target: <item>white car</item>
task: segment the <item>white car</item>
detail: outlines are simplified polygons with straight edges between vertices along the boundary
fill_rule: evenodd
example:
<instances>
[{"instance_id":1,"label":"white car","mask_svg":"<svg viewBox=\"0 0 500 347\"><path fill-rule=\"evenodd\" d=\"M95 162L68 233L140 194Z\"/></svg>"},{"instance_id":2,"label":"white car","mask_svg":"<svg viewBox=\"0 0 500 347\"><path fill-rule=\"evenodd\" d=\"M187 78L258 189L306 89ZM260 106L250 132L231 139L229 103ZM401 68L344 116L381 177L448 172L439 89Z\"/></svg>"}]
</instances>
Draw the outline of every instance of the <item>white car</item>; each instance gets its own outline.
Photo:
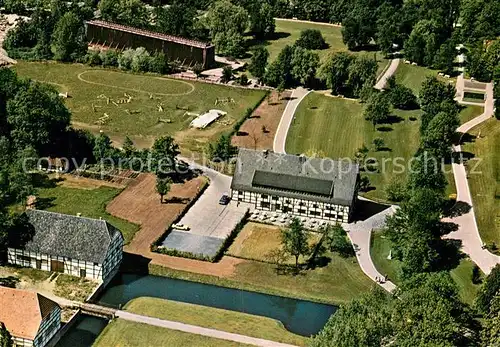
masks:
<instances>
[{"instance_id":1,"label":"white car","mask_svg":"<svg viewBox=\"0 0 500 347\"><path fill-rule=\"evenodd\" d=\"M174 229L187 231L190 230L190 227L186 225L180 224L173 224L172 227Z\"/></svg>"}]
</instances>

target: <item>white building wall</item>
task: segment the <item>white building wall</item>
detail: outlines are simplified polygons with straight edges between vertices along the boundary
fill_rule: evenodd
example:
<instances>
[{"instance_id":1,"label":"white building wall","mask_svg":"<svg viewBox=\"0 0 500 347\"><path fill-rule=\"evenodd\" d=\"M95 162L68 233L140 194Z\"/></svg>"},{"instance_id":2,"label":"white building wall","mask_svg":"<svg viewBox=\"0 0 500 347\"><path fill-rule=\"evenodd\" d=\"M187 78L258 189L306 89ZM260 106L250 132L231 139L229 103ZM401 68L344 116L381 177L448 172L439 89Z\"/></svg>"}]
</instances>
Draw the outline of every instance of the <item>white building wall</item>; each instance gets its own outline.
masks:
<instances>
[{"instance_id":1,"label":"white building wall","mask_svg":"<svg viewBox=\"0 0 500 347\"><path fill-rule=\"evenodd\" d=\"M287 198L274 195L260 194L252 192L232 190L232 200L255 204L254 205L256 209L281 213L286 213L297 216L316 218L343 223L348 223L351 210L349 206L331 204L303 199Z\"/></svg>"},{"instance_id":2,"label":"white building wall","mask_svg":"<svg viewBox=\"0 0 500 347\"><path fill-rule=\"evenodd\" d=\"M74 276L87 278L93 280L102 280L102 264L88 262L80 260L57 256L53 256L24 250L9 248L8 251L8 263L24 267L29 267L46 271L56 271L56 270L52 268L52 261L63 262L63 271L57 271L63 273Z\"/></svg>"},{"instance_id":3,"label":"white building wall","mask_svg":"<svg viewBox=\"0 0 500 347\"><path fill-rule=\"evenodd\" d=\"M12 339L13 343L13 347L29 347L33 346L33 341L28 339L16 337L13 336Z\"/></svg>"}]
</instances>

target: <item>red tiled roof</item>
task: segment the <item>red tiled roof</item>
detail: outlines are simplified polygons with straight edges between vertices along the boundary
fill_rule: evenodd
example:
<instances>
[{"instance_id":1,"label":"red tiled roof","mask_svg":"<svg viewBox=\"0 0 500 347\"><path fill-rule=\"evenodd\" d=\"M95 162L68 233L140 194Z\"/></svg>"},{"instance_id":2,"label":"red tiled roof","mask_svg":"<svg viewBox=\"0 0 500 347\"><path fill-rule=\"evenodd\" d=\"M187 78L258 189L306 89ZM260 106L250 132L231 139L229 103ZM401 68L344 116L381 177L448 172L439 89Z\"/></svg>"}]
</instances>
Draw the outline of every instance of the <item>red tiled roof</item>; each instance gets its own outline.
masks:
<instances>
[{"instance_id":1,"label":"red tiled roof","mask_svg":"<svg viewBox=\"0 0 500 347\"><path fill-rule=\"evenodd\" d=\"M49 315L59 305L47 298L35 292L25 290L15 289L0 286L0 322L3 322L12 336L32 340L35 338L43 319Z\"/></svg>"}]
</instances>

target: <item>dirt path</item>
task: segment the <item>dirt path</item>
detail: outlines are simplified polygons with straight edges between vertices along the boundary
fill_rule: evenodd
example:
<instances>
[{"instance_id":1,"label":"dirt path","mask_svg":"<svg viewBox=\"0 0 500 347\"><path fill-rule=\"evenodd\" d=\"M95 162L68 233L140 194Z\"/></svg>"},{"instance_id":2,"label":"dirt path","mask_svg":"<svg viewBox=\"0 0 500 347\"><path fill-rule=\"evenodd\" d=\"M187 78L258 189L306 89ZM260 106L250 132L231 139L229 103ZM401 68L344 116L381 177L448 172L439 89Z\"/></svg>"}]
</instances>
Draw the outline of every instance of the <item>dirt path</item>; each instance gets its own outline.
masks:
<instances>
[{"instance_id":1,"label":"dirt path","mask_svg":"<svg viewBox=\"0 0 500 347\"><path fill-rule=\"evenodd\" d=\"M278 127L281 117L291 95L291 92L287 91L282 94L279 99L277 92L273 92L269 100L267 99L262 102L252 115L252 117L245 121L239 131L245 135L239 136L237 135L232 137L232 144L239 147L255 149L273 149L273 145L274 137ZM265 132L263 131L263 127L265 127Z\"/></svg>"}]
</instances>

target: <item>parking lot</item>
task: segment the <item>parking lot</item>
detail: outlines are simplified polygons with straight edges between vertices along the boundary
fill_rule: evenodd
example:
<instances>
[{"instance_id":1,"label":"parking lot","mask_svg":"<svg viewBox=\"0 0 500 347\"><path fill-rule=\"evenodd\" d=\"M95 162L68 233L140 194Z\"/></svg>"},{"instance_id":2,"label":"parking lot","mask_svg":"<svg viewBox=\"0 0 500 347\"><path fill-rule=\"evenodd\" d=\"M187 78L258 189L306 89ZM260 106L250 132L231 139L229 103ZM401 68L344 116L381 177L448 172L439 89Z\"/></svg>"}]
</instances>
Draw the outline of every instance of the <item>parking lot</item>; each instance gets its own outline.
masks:
<instances>
[{"instance_id":1,"label":"parking lot","mask_svg":"<svg viewBox=\"0 0 500 347\"><path fill-rule=\"evenodd\" d=\"M253 210L250 215L249 220L254 222L261 223L271 224L284 227L288 225L294 217L293 215L259 210ZM307 217L301 217L297 217L303 224L306 229L315 231L319 231L320 228L329 224L336 224L332 221L328 221L320 219Z\"/></svg>"},{"instance_id":2,"label":"parking lot","mask_svg":"<svg viewBox=\"0 0 500 347\"><path fill-rule=\"evenodd\" d=\"M230 188L231 178L216 172L208 171L204 173L210 178L210 185L198 200L177 224L181 224L189 228L189 230L172 229L172 231L163 242L162 245L167 248L211 257L215 255L226 238L241 220L250 206L242 203L238 204L233 201L226 205L219 204L219 201L223 194L230 192Z\"/></svg>"}]
</instances>

